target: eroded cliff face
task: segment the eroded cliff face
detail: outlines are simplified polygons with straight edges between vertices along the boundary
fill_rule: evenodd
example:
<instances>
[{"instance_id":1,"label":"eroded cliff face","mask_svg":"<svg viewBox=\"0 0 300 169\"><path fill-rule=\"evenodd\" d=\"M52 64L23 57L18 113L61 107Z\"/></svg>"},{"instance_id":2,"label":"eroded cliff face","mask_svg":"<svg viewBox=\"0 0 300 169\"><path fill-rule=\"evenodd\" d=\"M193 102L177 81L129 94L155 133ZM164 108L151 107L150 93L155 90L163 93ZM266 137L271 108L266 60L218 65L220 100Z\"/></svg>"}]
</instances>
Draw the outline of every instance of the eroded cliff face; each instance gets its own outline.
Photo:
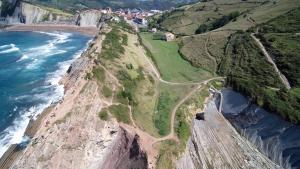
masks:
<instances>
[{"instance_id":1,"label":"eroded cliff face","mask_svg":"<svg viewBox=\"0 0 300 169\"><path fill-rule=\"evenodd\" d=\"M227 169L241 169L239 168L248 169L258 168L263 169L274 169L279 167L270 160L256 149L246 140L240 136L226 119L218 111L214 102L212 100L207 106L205 113L205 121L194 120L192 127L192 134L187 144L186 150L182 156L177 162L177 168L180 169L199 169L197 168L206 169L218 168Z\"/></svg>"},{"instance_id":2,"label":"eroded cliff face","mask_svg":"<svg viewBox=\"0 0 300 169\"><path fill-rule=\"evenodd\" d=\"M118 135L113 147L107 155L102 167L100 168L105 169L113 169L111 168L118 169L147 169L148 167L148 162L146 153L143 151L141 149L139 141L139 136L135 134L133 134L126 130L122 128L121 129L118 133Z\"/></svg>"},{"instance_id":3,"label":"eroded cliff face","mask_svg":"<svg viewBox=\"0 0 300 169\"><path fill-rule=\"evenodd\" d=\"M82 27L90 27L90 26L94 27L98 27L101 17L102 16L101 11L95 10L85 10L87 11L83 11L78 14L76 24Z\"/></svg>"},{"instance_id":4,"label":"eroded cliff face","mask_svg":"<svg viewBox=\"0 0 300 169\"><path fill-rule=\"evenodd\" d=\"M63 22L70 21L70 25L72 22L73 19L74 21L74 16L70 15L66 15L54 13L48 10L42 8L38 6L33 5L28 3L22 2L20 6L21 9L20 13L24 18L26 24L30 24L44 22Z\"/></svg>"}]
</instances>

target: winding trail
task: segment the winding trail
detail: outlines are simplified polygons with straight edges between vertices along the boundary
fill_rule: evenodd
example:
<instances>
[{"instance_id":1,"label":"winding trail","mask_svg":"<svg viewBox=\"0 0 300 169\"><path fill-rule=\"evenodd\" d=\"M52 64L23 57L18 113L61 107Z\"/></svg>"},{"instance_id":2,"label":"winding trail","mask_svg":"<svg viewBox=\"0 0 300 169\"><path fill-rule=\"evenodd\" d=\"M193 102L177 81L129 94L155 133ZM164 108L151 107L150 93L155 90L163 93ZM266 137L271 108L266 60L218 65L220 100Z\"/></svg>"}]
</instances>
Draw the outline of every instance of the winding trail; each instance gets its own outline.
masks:
<instances>
[{"instance_id":1,"label":"winding trail","mask_svg":"<svg viewBox=\"0 0 300 169\"><path fill-rule=\"evenodd\" d=\"M207 83L211 81L220 79L224 79L226 77L214 77L203 81L197 82L172 82L162 79L160 73L157 68L151 60L146 55L142 55L151 69L150 71L154 74L156 78L159 82L174 86L177 85L197 85L193 89L182 98L174 107L171 113L170 126L170 133L166 136L159 138L154 137L139 128L136 124L133 117L132 112L132 108L129 104L128 106L129 110L129 114L132 126L133 126L135 131L141 135L145 135L145 133L149 139L151 136L151 143L152 145L158 142L164 141L167 140L173 140L178 141L178 139L176 135L174 130L175 120L176 113L180 106L184 103L197 91L201 89L202 85L206 85ZM125 90L123 86L119 81L117 77L112 73L104 66L100 64L99 64L110 77L115 81L116 81L117 85L121 87ZM112 105L118 105L121 103L116 103L110 102L112 103L107 103L107 106ZM212 57L208 52L206 53L208 53L210 57ZM207 44L209 40L208 38L207 42ZM129 126L125 125L123 125L127 127Z\"/></svg>"},{"instance_id":2,"label":"winding trail","mask_svg":"<svg viewBox=\"0 0 300 169\"><path fill-rule=\"evenodd\" d=\"M287 89L291 89L290 83L289 82L286 77L282 74L273 60L263 45L258 38L256 38L254 33L252 33L251 36L255 41L258 45L261 50L267 59L273 66L276 72L280 78L280 79Z\"/></svg>"},{"instance_id":3,"label":"winding trail","mask_svg":"<svg viewBox=\"0 0 300 169\"><path fill-rule=\"evenodd\" d=\"M129 114L132 125L134 127L134 131L140 135L145 135L145 133L149 139L150 137L152 141L150 141L152 145L158 142L164 141L167 140L173 140L178 141L178 139L175 133L174 129L175 119L176 113L180 106L186 101L197 91L201 89L202 85L206 85L207 83L211 81L220 79L224 79L226 77L215 77L199 82L188 82L184 83L170 82L163 80L160 75L158 71L154 65L149 59L148 57L144 56L148 63L151 67L153 72L158 80L161 82L171 85L198 85L193 89L183 98L175 105L173 109L171 114L170 133L166 136L159 138L154 137L139 128L136 124L133 117L132 112L132 108L129 104L128 106L129 110ZM120 83L118 79L107 69L103 66L104 65L99 64L112 79L117 82L118 86L120 86L124 89L124 88ZM120 105L120 103L116 103L110 102L112 103L106 103L107 107L111 105ZM128 127L129 126L123 124L127 129Z\"/></svg>"},{"instance_id":4,"label":"winding trail","mask_svg":"<svg viewBox=\"0 0 300 169\"><path fill-rule=\"evenodd\" d=\"M186 102L192 95L196 93L196 91L201 90L203 85L206 85L208 82L219 79L223 79L226 77L214 77L203 81L197 82L172 82L164 80L161 76L159 71L150 58L145 55L147 54L141 54L141 57L143 57L150 70L149 71L157 81L172 86L183 86L194 85L195 87L188 93L182 98L176 104L173 108L171 113L170 124L170 130L169 134L163 137L158 138L151 135L145 131L140 128L135 122L132 111L132 108L129 104L128 106L131 125L120 123L119 122L120 126L124 128L134 132L140 136L141 144L146 151L148 155L149 165L150 168L154 168L156 159L158 158L158 153L156 147L155 149L155 144L166 140L173 140L179 143L179 139L178 139L174 129L176 113L180 106ZM104 66L100 64L100 65L104 70L110 78L114 80L118 86L125 90L123 85L119 81L117 77ZM118 105L121 103L114 103L112 98L110 103L106 103L107 108L111 105Z\"/></svg>"}]
</instances>

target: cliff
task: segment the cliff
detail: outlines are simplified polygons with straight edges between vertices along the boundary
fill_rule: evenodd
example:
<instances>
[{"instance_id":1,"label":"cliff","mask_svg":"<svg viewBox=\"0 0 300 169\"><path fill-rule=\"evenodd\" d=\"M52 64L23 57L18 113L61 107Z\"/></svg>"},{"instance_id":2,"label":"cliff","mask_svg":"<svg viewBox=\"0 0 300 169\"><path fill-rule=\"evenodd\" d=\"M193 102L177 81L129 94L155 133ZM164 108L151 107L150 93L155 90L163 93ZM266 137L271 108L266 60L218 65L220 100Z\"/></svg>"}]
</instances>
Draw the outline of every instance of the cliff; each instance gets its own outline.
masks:
<instances>
[{"instance_id":1,"label":"cliff","mask_svg":"<svg viewBox=\"0 0 300 169\"><path fill-rule=\"evenodd\" d=\"M23 2L21 2L20 9L20 13L24 18L26 24L30 24L44 22L70 22L70 24L74 22L74 16L70 14L64 12L49 8L43 8L39 6L38 6Z\"/></svg>"},{"instance_id":2,"label":"cliff","mask_svg":"<svg viewBox=\"0 0 300 169\"><path fill-rule=\"evenodd\" d=\"M81 12L77 15L76 24L82 27L90 27L90 26L94 27L98 27L99 25L100 20L102 15L101 12L102 11L96 10L86 10Z\"/></svg>"},{"instance_id":3,"label":"cliff","mask_svg":"<svg viewBox=\"0 0 300 169\"><path fill-rule=\"evenodd\" d=\"M256 149L247 141L238 134L235 130L218 111L214 102L212 100L207 106L205 113L205 121L194 120L192 127L192 134L190 139L187 144L186 150L181 158L177 161L177 169L195 169L199 168L206 169L216 168L229 169L238 169L242 168L247 169L253 168L268 169L274 169L279 167L262 154Z\"/></svg>"},{"instance_id":4,"label":"cliff","mask_svg":"<svg viewBox=\"0 0 300 169\"><path fill-rule=\"evenodd\" d=\"M135 134L130 133L126 130L122 128L121 129L116 140L113 144L114 145L106 157L106 159L102 165L102 169L128 169L132 168L137 169L147 169L148 167L148 162L146 153L142 151L139 142L139 136Z\"/></svg>"}]
</instances>

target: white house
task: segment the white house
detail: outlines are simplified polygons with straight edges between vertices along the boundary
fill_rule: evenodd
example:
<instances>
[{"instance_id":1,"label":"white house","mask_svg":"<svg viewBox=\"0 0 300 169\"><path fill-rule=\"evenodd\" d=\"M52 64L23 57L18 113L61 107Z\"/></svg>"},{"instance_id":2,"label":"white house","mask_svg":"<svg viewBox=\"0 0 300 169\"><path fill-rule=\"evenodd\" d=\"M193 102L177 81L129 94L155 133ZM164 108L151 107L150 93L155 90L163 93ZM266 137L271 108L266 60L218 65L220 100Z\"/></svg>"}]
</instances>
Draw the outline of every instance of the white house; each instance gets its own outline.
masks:
<instances>
[{"instance_id":1,"label":"white house","mask_svg":"<svg viewBox=\"0 0 300 169\"><path fill-rule=\"evenodd\" d=\"M167 32L166 34L165 32L165 37L166 41L173 41L175 39L175 35L169 32Z\"/></svg>"}]
</instances>

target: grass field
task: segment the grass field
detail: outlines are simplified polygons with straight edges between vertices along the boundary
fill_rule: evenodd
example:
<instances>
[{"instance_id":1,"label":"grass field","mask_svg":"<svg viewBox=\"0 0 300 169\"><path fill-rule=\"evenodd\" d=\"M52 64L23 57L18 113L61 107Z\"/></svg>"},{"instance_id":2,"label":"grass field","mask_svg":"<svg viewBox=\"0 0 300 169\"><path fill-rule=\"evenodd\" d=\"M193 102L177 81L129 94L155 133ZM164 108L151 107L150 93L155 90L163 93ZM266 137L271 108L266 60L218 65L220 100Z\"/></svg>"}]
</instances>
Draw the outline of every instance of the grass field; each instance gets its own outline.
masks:
<instances>
[{"instance_id":1,"label":"grass field","mask_svg":"<svg viewBox=\"0 0 300 169\"><path fill-rule=\"evenodd\" d=\"M200 81L204 79L206 79L212 76L210 73L202 69L194 67L187 61L182 58L178 52L179 48L178 44L175 42L169 42L158 40L153 40L152 36L154 35L150 33L141 33L142 40L145 45L151 52L161 74L163 79L167 81L177 82Z\"/></svg>"},{"instance_id":2,"label":"grass field","mask_svg":"<svg viewBox=\"0 0 300 169\"><path fill-rule=\"evenodd\" d=\"M165 135L169 134L170 130L171 113L176 104L180 101L180 99L184 97L192 88L193 87L192 85L188 86L171 86L166 84L161 83L159 86L158 90L159 92L159 96L157 100L156 108L156 112L154 116L154 121L156 129L157 128L160 135Z\"/></svg>"}]
</instances>

